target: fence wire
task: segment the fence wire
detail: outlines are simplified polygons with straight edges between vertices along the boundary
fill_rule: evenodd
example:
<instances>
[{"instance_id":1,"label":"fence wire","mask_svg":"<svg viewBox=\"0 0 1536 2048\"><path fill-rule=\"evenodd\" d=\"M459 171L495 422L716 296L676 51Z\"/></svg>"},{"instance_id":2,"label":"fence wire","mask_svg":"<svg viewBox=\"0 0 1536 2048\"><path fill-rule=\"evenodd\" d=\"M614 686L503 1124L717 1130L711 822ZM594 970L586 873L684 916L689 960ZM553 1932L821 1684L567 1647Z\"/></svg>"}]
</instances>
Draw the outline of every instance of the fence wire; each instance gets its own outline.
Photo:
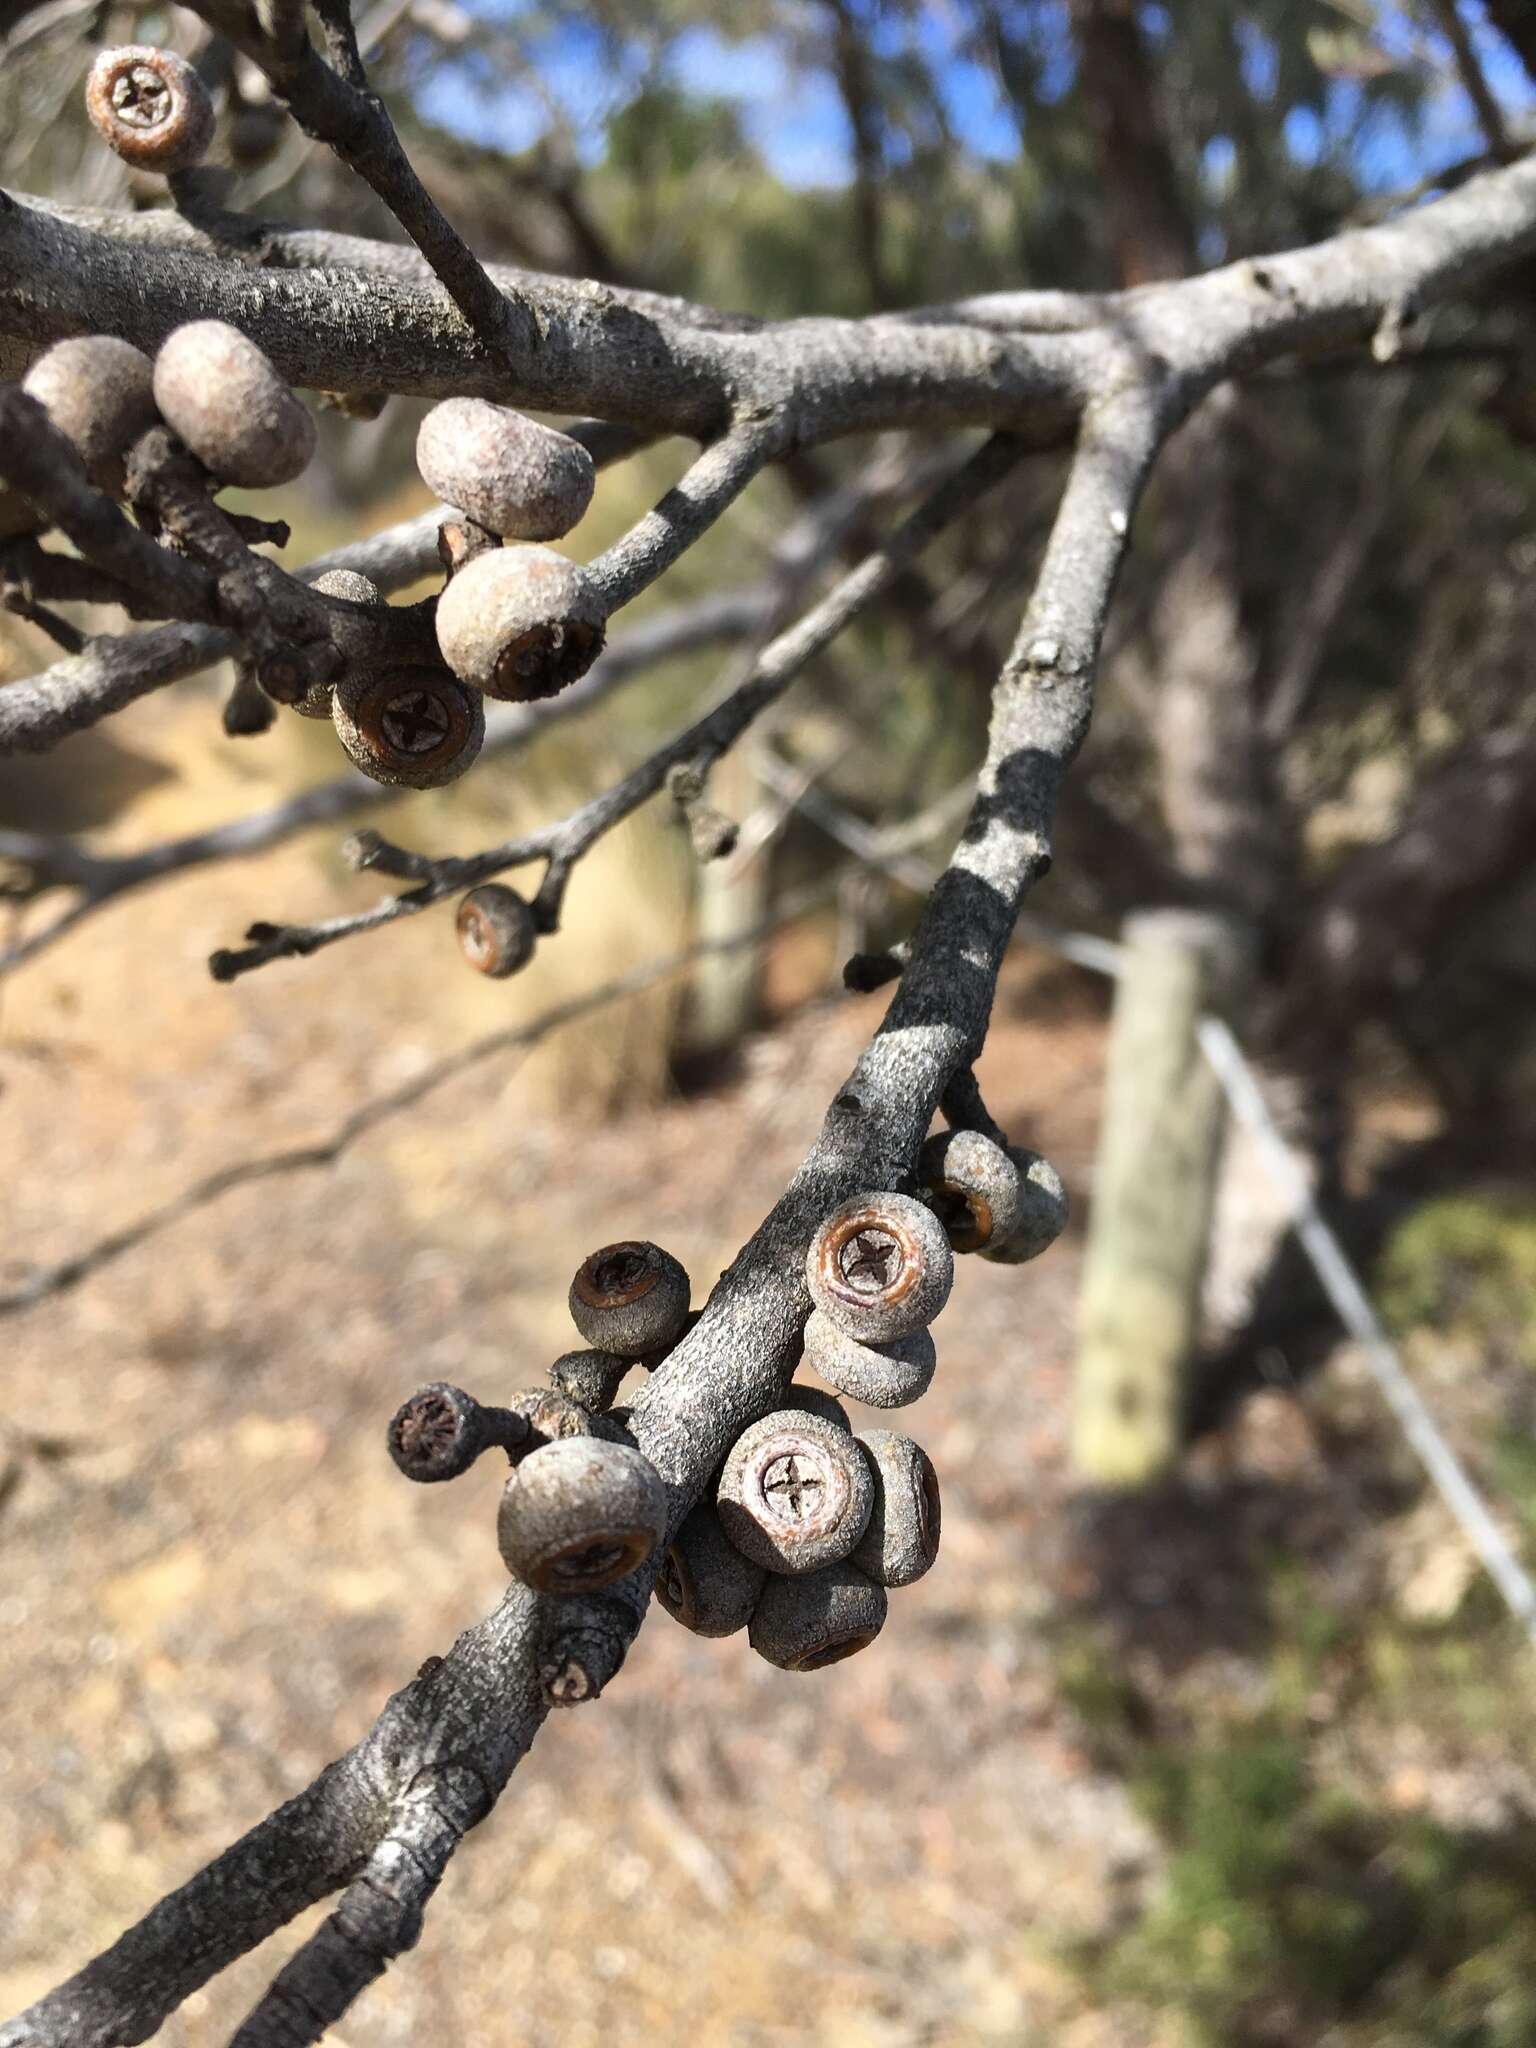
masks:
<instances>
[{"instance_id":1,"label":"fence wire","mask_svg":"<svg viewBox=\"0 0 1536 2048\"><path fill-rule=\"evenodd\" d=\"M1319 1210L1301 1166L1270 1113L1254 1073L1230 1027L1212 1015L1197 1024L1198 1043L1236 1117L1252 1135L1261 1164L1284 1201L1287 1221L1343 1326L1359 1344L1366 1363L1404 1437L1515 1619L1536 1647L1536 1586L1500 1529L1488 1503L1443 1434L1390 1339L1338 1237ZM938 870L915 854L905 853L899 862L881 858L879 834L813 788L798 795L792 804L843 846L905 886L925 892L937 878ZM1124 955L1119 945L1092 934L1064 931L1026 914L1018 920L1017 936L1112 979L1120 974ZM764 779L777 784L780 765L769 756Z\"/></svg>"}]
</instances>

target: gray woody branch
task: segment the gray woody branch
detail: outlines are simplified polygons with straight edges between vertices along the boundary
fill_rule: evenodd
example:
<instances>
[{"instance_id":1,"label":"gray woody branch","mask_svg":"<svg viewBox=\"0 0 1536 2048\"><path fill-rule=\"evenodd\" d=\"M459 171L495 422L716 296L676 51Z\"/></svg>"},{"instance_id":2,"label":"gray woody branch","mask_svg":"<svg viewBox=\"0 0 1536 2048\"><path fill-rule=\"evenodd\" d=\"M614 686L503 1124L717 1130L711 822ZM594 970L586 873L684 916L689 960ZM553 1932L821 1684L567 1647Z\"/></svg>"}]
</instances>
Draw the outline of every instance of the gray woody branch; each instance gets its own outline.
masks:
<instances>
[{"instance_id":1,"label":"gray woody branch","mask_svg":"<svg viewBox=\"0 0 1536 2048\"><path fill-rule=\"evenodd\" d=\"M782 1397L807 1313L803 1248L826 1211L862 1187L902 1187L937 1104L974 1064L987 1028L999 965L1027 891L1049 865L1051 823L1062 775L1085 735L1106 612L1139 493L1160 441L1211 382L1299 347L1353 341L1536 240L1536 167L1521 163L1412 216L1314 249L1125 298L1105 327L1047 335L987 335L963 326L805 321L743 335L642 315L609 296L529 290L544 345L508 380L425 287L323 274L244 273L237 285L205 258L142 253L132 293L117 245L19 208L0 217L0 265L23 257L42 290L33 302L0 276L0 325L36 342L70 317L151 343L188 310L233 312L295 380L343 388L335 369L379 389L374 347L409 389L479 389L551 409L614 409L635 425L709 432L763 404L805 441L880 424L986 424L1046 436L1078 417L1078 447L1023 626L999 681L977 796L951 863L934 887L884 1023L839 1093L792 1185L713 1291L701 1318L640 1392L629 1427L669 1487L674 1529L738 1433ZM189 1992L315 1900L342 1888L338 1912L295 1956L239 2032L241 2048L313 2043L357 1991L418 1935L421 1908L459 1837L490 1808L550 1707L596 1697L621 1664L652 1588L649 1567L596 1597L558 1600L512 1585L495 1612L390 1701L375 1727L349 1754L0 2035L0 2048L95 2048L147 2038Z\"/></svg>"},{"instance_id":2,"label":"gray woody branch","mask_svg":"<svg viewBox=\"0 0 1536 2048\"><path fill-rule=\"evenodd\" d=\"M700 1320L648 1382L632 1411L631 1434L669 1486L675 1529L736 1436L777 1400L794 1367L807 1307L803 1247L822 1215L857 1189L901 1184L942 1094L981 1050L998 968L1025 892L1047 865L1049 828L1061 775L1087 729L1094 664L1130 518L1158 436L1157 402L1136 385L1089 417L1019 640L1000 680L987 755L963 838L914 939L910 963L881 1029L830 1108L820 1136L784 1196L715 1289ZM346 1886L337 1914L294 1957L237 2035L242 2048L314 2042L351 1996L417 1935L420 1906L459 1837L490 1808L550 1707L595 1697L617 1670L642 1619L654 1572L648 1567L599 1596L558 1600L512 1584L495 1613L389 1702L374 1729L312 1785L158 1906L104 1955L0 2033L0 2048L96 2048L147 2037L191 1991L327 1892ZM431 1845L404 1891L372 1880L400 1867L406 1841Z\"/></svg>"}]
</instances>

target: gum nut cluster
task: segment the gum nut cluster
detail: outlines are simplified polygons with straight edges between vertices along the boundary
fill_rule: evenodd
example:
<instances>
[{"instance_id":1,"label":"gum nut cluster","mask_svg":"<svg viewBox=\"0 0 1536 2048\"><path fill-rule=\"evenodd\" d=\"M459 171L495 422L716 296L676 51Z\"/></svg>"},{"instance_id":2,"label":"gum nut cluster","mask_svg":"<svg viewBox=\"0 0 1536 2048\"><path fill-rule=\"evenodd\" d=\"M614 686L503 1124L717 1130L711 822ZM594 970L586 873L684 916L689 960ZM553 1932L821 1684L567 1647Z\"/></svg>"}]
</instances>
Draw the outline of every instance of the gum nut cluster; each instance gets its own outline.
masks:
<instances>
[{"instance_id":1,"label":"gum nut cluster","mask_svg":"<svg viewBox=\"0 0 1536 2048\"><path fill-rule=\"evenodd\" d=\"M153 366L149 358L130 344L109 335L70 338L53 345L33 364L22 381L22 389L44 406L53 425L68 438L78 453L89 481L98 489L120 497L126 485L124 458L131 445L160 418L153 393Z\"/></svg>"},{"instance_id":2,"label":"gum nut cluster","mask_svg":"<svg viewBox=\"0 0 1536 2048\"><path fill-rule=\"evenodd\" d=\"M593 1435L575 1434L545 1442L518 1462L506 1484L498 1515L498 1545L509 1572L536 1591L569 1594L590 1592L627 1575L654 1554L665 1532L668 1514L667 1489L650 1461L632 1445Z\"/></svg>"},{"instance_id":3,"label":"gum nut cluster","mask_svg":"<svg viewBox=\"0 0 1536 2048\"><path fill-rule=\"evenodd\" d=\"M371 579L357 572L345 569L336 569L324 573L315 579L312 587L321 594L349 603L361 605L377 605L383 601L381 592ZM306 718L329 720L333 719L333 687L330 681L316 682L291 707Z\"/></svg>"},{"instance_id":4,"label":"gum nut cluster","mask_svg":"<svg viewBox=\"0 0 1536 2048\"><path fill-rule=\"evenodd\" d=\"M459 903L454 922L462 955L479 973L497 979L512 976L532 958L538 933L531 907L516 891L506 885L491 883L472 888Z\"/></svg>"},{"instance_id":5,"label":"gum nut cluster","mask_svg":"<svg viewBox=\"0 0 1536 2048\"><path fill-rule=\"evenodd\" d=\"M1070 1214L1066 1193L1058 1173L1042 1155L1021 1148L1001 1146L977 1131L952 1130L929 1137L919 1153L919 1177L956 1253L978 1252L995 1263L1018 1264L1041 1255L1060 1234Z\"/></svg>"},{"instance_id":6,"label":"gum nut cluster","mask_svg":"<svg viewBox=\"0 0 1536 2048\"><path fill-rule=\"evenodd\" d=\"M590 454L578 441L515 411L475 398L457 397L435 406L424 418L416 443L417 468L428 488L480 526L505 539L540 542L560 538L578 524L591 502L597 473Z\"/></svg>"},{"instance_id":7,"label":"gum nut cluster","mask_svg":"<svg viewBox=\"0 0 1536 2048\"><path fill-rule=\"evenodd\" d=\"M572 1319L583 1338L595 1349L625 1360L642 1360L673 1345L688 1321L691 1293L689 1276L677 1260L652 1242L633 1240L610 1243L591 1254L577 1271L569 1291L568 1304Z\"/></svg>"},{"instance_id":8,"label":"gum nut cluster","mask_svg":"<svg viewBox=\"0 0 1536 2048\"><path fill-rule=\"evenodd\" d=\"M214 130L214 109L208 90L194 68L177 54L150 46L130 45L104 50L93 62L86 82L86 107L93 126L118 156L136 168L167 174L197 164L207 152Z\"/></svg>"},{"instance_id":9,"label":"gum nut cluster","mask_svg":"<svg viewBox=\"0 0 1536 2048\"><path fill-rule=\"evenodd\" d=\"M220 483L262 489L290 482L301 474L315 453L316 431L312 416L288 388L262 350L236 328L222 321L203 319L176 328L161 346L153 367L153 397L166 423Z\"/></svg>"},{"instance_id":10,"label":"gum nut cluster","mask_svg":"<svg viewBox=\"0 0 1536 2048\"><path fill-rule=\"evenodd\" d=\"M485 733L484 708L479 694L437 668L407 667L376 673L351 673L335 685L331 705L332 720L345 751L363 773L380 784L420 789L442 786L461 777L477 758Z\"/></svg>"},{"instance_id":11,"label":"gum nut cluster","mask_svg":"<svg viewBox=\"0 0 1536 2048\"><path fill-rule=\"evenodd\" d=\"M588 572L548 547L524 545L478 554L453 576L436 603L436 633L442 657L454 674L491 697L512 701L532 701L552 696L580 678L602 650L606 614L601 594Z\"/></svg>"}]
</instances>

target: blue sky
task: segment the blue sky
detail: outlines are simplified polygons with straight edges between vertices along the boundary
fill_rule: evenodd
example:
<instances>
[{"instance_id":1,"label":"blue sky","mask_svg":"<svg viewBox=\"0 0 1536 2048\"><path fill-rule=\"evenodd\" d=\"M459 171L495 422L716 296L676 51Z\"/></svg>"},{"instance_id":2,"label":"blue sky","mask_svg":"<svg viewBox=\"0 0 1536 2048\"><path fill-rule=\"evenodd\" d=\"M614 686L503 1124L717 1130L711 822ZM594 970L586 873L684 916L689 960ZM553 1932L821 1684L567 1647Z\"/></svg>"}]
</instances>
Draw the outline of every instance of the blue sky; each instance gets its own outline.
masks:
<instances>
[{"instance_id":1,"label":"blue sky","mask_svg":"<svg viewBox=\"0 0 1536 2048\"><path fill-rule=\"evenodd\" d=\"M798 187L834 186L847 181L850 167L846 122L835 91L827 77L798 70L780 41L766 35L733 39L701 26L676 37L667 56L668 75L688 91L731 101L760 152L787 183ZM1459 85L1449 78L1429 94L1420 123L1412 129L1392 112L1379 112L1357 135L1357 164L1369 186L1384 189L1405 185L1476 150L1481 145L1471 107ZM543 89L561 106L585 154L598 155L605 119L634 91L639 69L627 76L590 33L568 23L538 39L536 59ZM917 31L945 99L947 118L972 150L983 156L1008 157L1016 150L1016 133L987 71L958 54L952 10L942 0L928 0ZM546 126L547 111L537 91L498 79L493 92L467 100L461 78L447 78L424 96L429 111L447 124L514 150L533 143ZM1292 112L1287 140L1299 161L1313 161L1353 128L1362 98L1357 82L1340 75L1324 122L1305 109ZM1474 10L1469 17L1490 84L1516 120L1536 115L1531 88L1514 54ZM1397 6L1370 7L1369 0L1329 0L1345 36L1363 14L1375 14L1375 41L1388 56L1407 61L1426 47L1426 31ZM529 12L530 0L477 0L504 20ZM1263 76L1263 52L1253 52L1254 76ZM1223 154L1218 144L1210 168L1219 177Z\"/></svg>"}]
</instances>

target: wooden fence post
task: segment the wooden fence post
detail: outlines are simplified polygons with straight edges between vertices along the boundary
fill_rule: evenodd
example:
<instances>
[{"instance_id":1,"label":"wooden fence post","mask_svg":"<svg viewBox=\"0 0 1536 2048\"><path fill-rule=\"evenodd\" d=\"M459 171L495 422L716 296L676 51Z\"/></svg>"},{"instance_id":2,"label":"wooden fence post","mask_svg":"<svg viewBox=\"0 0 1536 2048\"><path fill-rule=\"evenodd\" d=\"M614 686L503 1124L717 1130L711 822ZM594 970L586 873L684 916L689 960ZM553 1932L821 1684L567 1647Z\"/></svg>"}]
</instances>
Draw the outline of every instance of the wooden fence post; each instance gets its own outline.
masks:
<instances>
[{"instance_id":1,"label":"wooden fence post","mask_svg":"<svg viewBox=\"0 0 1536 2048\"><path fill-rule=\"evenodd\" d=\"M1243 920L1218 913L1170 909L1138 912L1127 919L1109 1048L1104 1108L1089 1221L1075 1386L1073 1452L1078 1472L1092 1484L1125 1488L1148 1484L1171 1470L1181 1449L1189 1367L1196 1343L1225 1116L1223 1092L1199 1050L1195 1029L1202 1013L1213 1012L1233 1022L1249 980L1252 938Z\"/></svg>"}]
</instances>

